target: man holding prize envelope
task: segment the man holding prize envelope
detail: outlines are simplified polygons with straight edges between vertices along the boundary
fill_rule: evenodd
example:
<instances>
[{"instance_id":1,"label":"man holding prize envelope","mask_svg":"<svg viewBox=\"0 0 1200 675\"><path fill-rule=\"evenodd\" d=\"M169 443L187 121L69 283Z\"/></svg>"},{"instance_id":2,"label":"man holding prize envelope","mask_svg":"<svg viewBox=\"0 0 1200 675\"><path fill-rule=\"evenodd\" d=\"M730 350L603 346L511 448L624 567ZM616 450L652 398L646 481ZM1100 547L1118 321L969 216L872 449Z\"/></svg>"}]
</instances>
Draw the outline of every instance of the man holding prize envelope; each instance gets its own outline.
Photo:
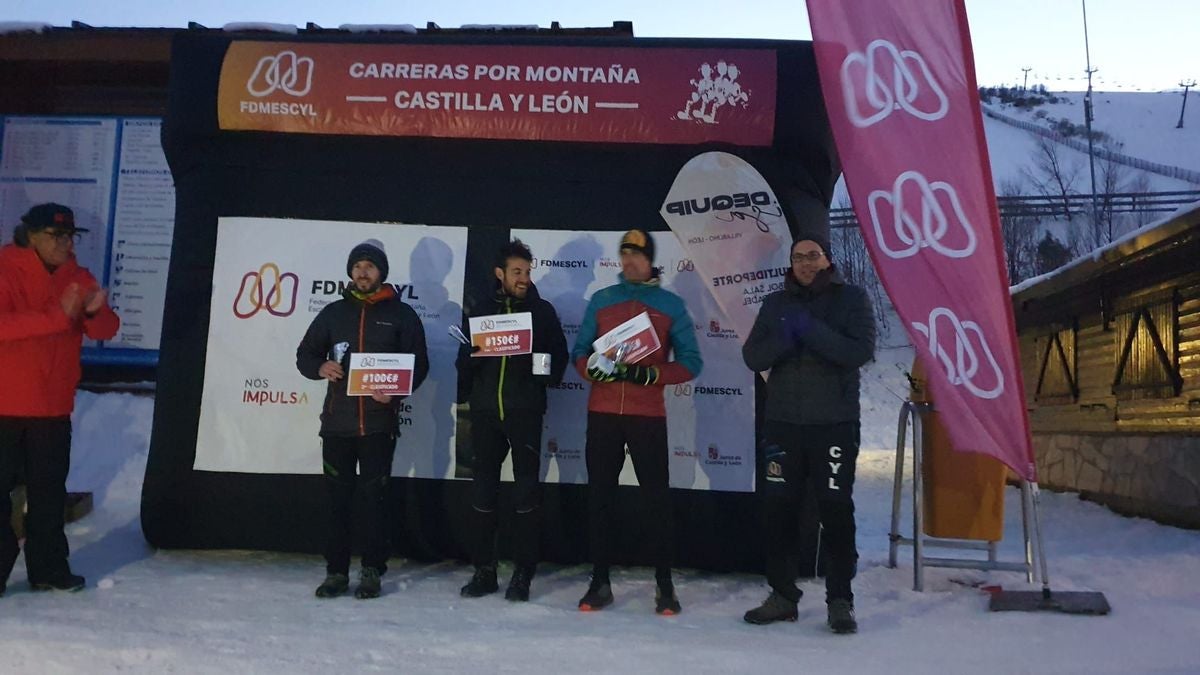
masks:
<instances>
[{"instance_id":1,"label":"man holding prize envelope","mask_svg":"<svg viewBox=\"0 0 1200 675\"><path fill-rule=\"evenodd\" d=\"M320 427L325 480L331 502L331 520L326 550L327 576L316 592L317 598L337 597L348 590L351 543L353 499L356 485L364 491L367 503L362 569L355 597L362 599L378 597L390 550L386 512L386 497L398 432L398 405L424 381L429 369L423 324L414 310L397 298L394 287L385 285L389 267L383 244L373 238L354 247L347 260L347 273L352 281L340 300L330 303L315 317L297 349L297 368L306 378L328 380Z\"/></svg>"},{"instance_id":2,"label":"man holding prize envelope","mask_svg":"<svg viewBox=\"0 0 1200 675\"><path fill-rule=\"evenodd\" d=\"M498 591L496 541L498 521L497 505L502 465L511 448L514 479L514 507L512 552L515 565L505 597L512 601L527 601L539 554L540 532L540 460L543 419L546 409L546 387L560 383L567 364L567 345L555 307L540 297L530 278L532 251L518 239L499 250L493 271L496 282L493 297L479 304L467 322L469 337L452 325L451 332L462 344L458 360L460 402L469 400L473 457L472 501L474 520L471 536L470 553L474 567L473 578L460 590L463 597L480 597Z\"/></svg>"},{"instance_id":3,"label":"man holding prize envelope","mask_svg":"<svg viewBox=\"0 0 1200 675\"><path fill-rule=\"evenodd\" d=\"M586 456L589 481L590 545L593 569L591 582L578 607L583 611L599 610L614 602L610 584L612 507L627 446L646 505L645 515L656 573L656 612L668 616L681 611L670 574L674 549L664 386L690 381L699 375L703 365L691 318L682 299L660 286L658 272L653 266L655 242L645 230L631 229L622 238L619 251L622 270L618 283L596 292L589 301L572 354L578 371L592 382L588 405Z\"/></svg>"}]
</instances>

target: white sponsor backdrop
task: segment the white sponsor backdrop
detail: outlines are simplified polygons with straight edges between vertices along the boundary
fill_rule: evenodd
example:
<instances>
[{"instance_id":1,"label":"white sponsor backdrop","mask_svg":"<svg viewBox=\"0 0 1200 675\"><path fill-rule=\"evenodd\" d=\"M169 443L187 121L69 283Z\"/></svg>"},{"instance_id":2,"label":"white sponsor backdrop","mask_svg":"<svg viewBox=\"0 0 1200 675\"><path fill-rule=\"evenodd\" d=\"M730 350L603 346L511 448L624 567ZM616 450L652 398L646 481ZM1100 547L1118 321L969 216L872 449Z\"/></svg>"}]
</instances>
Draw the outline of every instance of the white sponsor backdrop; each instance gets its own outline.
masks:
<instances>
[{"instance_id":1,"label":"white sponsor backdrop","mask_svg":"<svg viewBox=\"0 0 1200 675\"><path fill-rule=\"evenodd\" d=\"M401 437L397 445L393 475L429 478L453 477L457 343L446 335L446 326L460 322L467 228L254 218L223 218L219 220L202 404L194 469L209 471L286 474L319 474L322 466L318 430L326 383L305 379L295 368L295 349L312 320L324 305L339 298L338 284L347 282L346 259L351 247L370 237L383 243L391 266L386 282L397 286L401 299L414 308L424 323L430 359L430 374L401 412Z\"/></svg>"},{"instance_id":2,"label":"white sponsor backdrop","mask_svg":"<svg viewBox=\"0 0 1200 675\"><path fill-rule=\"evenodd\" d=\"M668 419L671 486L680 488L740 491L754 491L754 412L753 377L741 359L741 341L673 235L662 232L653 234L657 248L655 264L663 268L663 286L683 298L695 324L697 340L704 360L704 369L698 380L665 388ZM620 232L580 232L514 229L511 235L529 244L536 258L532 276L542 297L551 302L559 314L569 346L573 348L588 300L595 291L617 282ZM560 388L550 390L542 452L542 477L545 482L586 483L585 439L588 386L571 364ZM637 485L631 461L627 461L621 476L621 484Z\"/></svg>"}]
</instances>

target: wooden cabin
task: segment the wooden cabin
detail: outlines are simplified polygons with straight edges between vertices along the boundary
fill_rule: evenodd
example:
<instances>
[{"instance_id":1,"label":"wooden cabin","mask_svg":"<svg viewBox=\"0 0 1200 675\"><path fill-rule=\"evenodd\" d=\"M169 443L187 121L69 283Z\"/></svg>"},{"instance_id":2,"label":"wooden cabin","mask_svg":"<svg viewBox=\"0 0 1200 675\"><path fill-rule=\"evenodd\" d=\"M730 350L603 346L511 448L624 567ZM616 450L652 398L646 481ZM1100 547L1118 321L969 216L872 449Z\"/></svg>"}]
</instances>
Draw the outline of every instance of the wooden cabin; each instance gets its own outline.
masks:
<instances>
[{"instance_id":1,"label":"wooden cabin","mask_svg":"<svg viewBox=\"0 0 1200 675\"><path fill-rule=\"evenodd\" d=\"M1012 295L1040 484L1049 488L1072 491L1122 512L1189 527L1200 527L1200 206L1199 202L1056 271L1014 287Z\"/></svg>"}]
</instances>

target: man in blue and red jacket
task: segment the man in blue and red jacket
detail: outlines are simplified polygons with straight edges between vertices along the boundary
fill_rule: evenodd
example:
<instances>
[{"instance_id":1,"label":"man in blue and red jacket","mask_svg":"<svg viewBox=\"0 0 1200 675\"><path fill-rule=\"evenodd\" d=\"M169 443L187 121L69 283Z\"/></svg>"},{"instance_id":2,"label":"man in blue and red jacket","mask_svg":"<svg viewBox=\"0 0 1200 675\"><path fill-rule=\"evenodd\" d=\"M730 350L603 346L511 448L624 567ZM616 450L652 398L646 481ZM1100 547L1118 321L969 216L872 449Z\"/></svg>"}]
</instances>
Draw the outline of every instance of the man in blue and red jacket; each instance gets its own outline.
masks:
<instances>
[{"instance_id":1,"label":"man in blue and red jacket","mask_svg":"<svg viewBox=\"0 0 1200 675\"><path fill-rule=\"evenodd\" d=\"M48 202L29 209L14 232L13 243L0 248L0 596L20 550L11 523L10 491L22 467L27 490L26 565L29 582L35 590L80 590L86 580L72 573L68 564L69 547L63 530L66 488L71 446L71 415L81 371L80 358L83 336L102 341L115 336L120 320L106 304L106 295L91 274L75 262L74 241L86 229L76 228L72 209Z\"/></svg>"},{"instance_id":2,"label":"man in blue and red jacket","mask_svg":"<svg viewBox=\"0 0 1200 675\"><path fill-rule=\"evenodd\" d=\"M669 487L669 469L664 386L686 382L698 376L703 365L692 322L682 298L661 287L658 272L653 266L654 241L646 231L634 228L624 235L620 245L621 274L619 283L596 292L590 299L571 355L580 374L592 382L589 398L586 455L589 480L590 544L593 567L591 584L578 606L585 612L600 609L613 602L610 581L611 510L627 447L648 506L647 519L657 582L656 613L674 614L680 611L671 576L673 548L673 518ZM618 326L646 312L662 347L631 364L623 363L597 366L592 343Z\"/></svg>"}]
</instances>

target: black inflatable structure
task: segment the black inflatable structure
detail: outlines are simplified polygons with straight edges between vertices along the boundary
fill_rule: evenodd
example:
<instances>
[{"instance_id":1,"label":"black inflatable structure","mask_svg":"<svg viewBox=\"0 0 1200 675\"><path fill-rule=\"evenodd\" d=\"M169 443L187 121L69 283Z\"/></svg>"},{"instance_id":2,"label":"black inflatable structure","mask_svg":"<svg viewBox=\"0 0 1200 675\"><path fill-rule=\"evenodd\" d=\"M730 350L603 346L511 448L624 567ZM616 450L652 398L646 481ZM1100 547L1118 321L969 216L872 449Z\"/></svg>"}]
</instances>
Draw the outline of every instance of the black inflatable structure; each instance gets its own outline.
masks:
<instances>
[{"instance_id":1,"label":"black inflatable structure","mask_svg":"<svg viewBox=\"0 0 1200 675\"><path fill-rule=\"evenodd\" d=\"M793 231L799 222L824 227L839 167L819 85L811 42L473 35L359 36L325 34L288 36L288 42L367 44L664 48L735 48L773 51L777 65L774 143L769 146L621 144L238 132L219 129L216 100L223 58L234 36L199 32L178 35L173 46L169 109L162 142L177 185L176 223L165 308L152 439L142 498L142 527L150 544L170 548L238 548L306 552L322 550L327 500L321 477L193 471L205 368L221 365L205 363L218 217L241 216L373 222L403 222L469 227L465 307L491 291L490 270L493 253L509 236L509 227L578 230L666 229L658 211L679 169L693 156L714 149L739 155L760 171L780 198ZM714 570L751 570L761 568L760 519L753 494L674 490L678 565ZM467 481L398 479L391 484L395 554L421 560L462 557L470 508ZM543 559L566 563L586 561L586 487L548 484L544 492ZM643 561L640 522L645 519L635 487L621 489L618 563ZM317 438L313 439L314 469L320 465Z\"/></svg>"}]
</instances>

